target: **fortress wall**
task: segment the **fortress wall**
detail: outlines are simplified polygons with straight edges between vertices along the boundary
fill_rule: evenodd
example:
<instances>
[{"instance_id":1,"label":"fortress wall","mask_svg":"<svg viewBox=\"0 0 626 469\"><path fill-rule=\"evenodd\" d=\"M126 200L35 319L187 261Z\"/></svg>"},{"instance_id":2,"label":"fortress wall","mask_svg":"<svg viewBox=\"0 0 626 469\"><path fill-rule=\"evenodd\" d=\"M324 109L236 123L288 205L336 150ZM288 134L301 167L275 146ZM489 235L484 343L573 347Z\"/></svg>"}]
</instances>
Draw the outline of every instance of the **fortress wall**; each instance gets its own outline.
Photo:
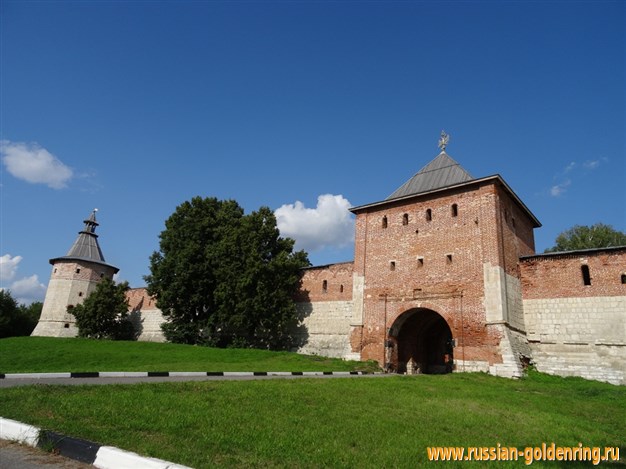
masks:
<instances>
[{"instance_id":1,"label":"fortress wall","mask_svg":"<svg viewBox=\"0 0 626 469\"><path fill-rule=\"evenodd\" d=\"M134 288L127 291L127 297L129 301L129 311L131 320L139 333L138 340L142 341L161 342L165 342L165 338L160 326L165 320L161 312L156 306L156 302L155 298L150 296L145 288Z\"/></svg>"},{"instance_id":2,"label":"fortress wall","mask_svg":"<svg viewBox=\"0 0 626 469\"><path fill-rule=\"evenodd\" d=\"M305 354L312 354L340 358L349 358L351 350L349 338L351 329L350 322L352 315L352 301L319 301L315 302L296 303L297 309L306 331L305 335L306 343L297 352Z\"/></svg>"},{"instance_id":3,"label":"fortress wall","mask_svg":"<svg viewBox=\"0 0 626 469\"><path fill-rule=\"evenodd\" d=\"M626 296L618 297L556 298L524 300L524 308L528 330L528 338L532 351L533 361L539 371L564 376L576 376L619 384L626 384Z\"/></svg>"},{"instance_id":4,"label":"fortress wall","mask_svg":"<svg viewBox=\"0 0 626 469\"><path fill-rule=\"evenodd\" d=\"M626 268L626 248L575 252L523 258L520 263L522 278L524 313L528 339L532 352L533 360L539 371L564 376L576 376L619 384L626 384L626 283L622 283ZM581 269L584 264L589 270L589 277L586 282Z\"/></svg>"}]
</instances>

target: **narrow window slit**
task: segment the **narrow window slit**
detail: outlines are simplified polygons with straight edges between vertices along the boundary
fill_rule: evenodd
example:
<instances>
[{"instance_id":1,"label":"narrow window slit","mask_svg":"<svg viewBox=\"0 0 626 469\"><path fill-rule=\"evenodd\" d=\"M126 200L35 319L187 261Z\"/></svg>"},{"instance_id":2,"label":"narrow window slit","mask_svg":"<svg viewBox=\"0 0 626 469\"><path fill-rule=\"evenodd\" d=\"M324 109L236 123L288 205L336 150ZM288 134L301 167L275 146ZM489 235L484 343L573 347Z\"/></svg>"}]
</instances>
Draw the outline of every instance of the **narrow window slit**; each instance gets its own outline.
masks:
<instances>
[{"instance_id":1,"label":"narrow window slit","mask_svg":"<svg viewBox=\"0 0 626 469\"><path fill-rule=\"evenodd\" d=\"M581 267L581 271L583 282L584 285L587 286L591 285L591 279L589 267L588 265L582 265Z\"/></svg>"}]
</instances>

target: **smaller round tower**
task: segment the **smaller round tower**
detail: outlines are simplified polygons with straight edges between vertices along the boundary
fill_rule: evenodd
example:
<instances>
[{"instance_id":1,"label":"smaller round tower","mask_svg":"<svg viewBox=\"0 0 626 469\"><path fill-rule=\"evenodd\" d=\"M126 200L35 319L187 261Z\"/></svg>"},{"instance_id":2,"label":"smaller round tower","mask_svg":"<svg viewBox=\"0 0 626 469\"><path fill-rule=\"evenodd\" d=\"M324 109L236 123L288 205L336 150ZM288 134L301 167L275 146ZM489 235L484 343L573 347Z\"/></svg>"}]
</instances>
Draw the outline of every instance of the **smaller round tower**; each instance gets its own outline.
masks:
<instances>
[{"instance_id":1,"label":"smaller round tower","mask_svg":"<svg viewBox=\"0 0 626 469\"><path fill-rule=\"evenodd\" d=\"M79 333L75 325L75 317L67 311L72 307L83 302L88 295L95 290L97 283L104 278L112 278L120 269L106 263L98 242L95 232L97 226L96 217L97 209L94 209L89 218L84 221L85 225L72 246L66 256L50 259L52 270L39 322L31 335L36 336L67 337L74 337Z\"/></svg>"}]
</instances>

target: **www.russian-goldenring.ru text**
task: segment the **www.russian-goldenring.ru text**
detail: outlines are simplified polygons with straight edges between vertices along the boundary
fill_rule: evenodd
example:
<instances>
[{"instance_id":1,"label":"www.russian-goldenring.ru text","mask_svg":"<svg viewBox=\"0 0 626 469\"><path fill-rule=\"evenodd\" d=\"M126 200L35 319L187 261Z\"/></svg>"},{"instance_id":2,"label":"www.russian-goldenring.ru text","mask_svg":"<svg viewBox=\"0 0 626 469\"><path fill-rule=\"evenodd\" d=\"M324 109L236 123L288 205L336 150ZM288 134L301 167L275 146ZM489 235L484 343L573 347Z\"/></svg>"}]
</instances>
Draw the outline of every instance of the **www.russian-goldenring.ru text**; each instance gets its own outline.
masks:
<instances>
[{"instance_id":1,"label":"www.russian-goldenring.ru text","mask_svg":"<svg viewBox=\"0 0 626 469\"><path fill-rule=\"evenodd\" d=\"M496 446L488 447L427 447L427 457L431 461L524 461L527 466L536 461L586 461L596 465L602 462L619 461L619 447L593 447L585 446L581 443L576 446L558 446L554 443L549 444L543 443L539 446L520 448L503 446L499 442Z\"/></svg>"}]
</instances>

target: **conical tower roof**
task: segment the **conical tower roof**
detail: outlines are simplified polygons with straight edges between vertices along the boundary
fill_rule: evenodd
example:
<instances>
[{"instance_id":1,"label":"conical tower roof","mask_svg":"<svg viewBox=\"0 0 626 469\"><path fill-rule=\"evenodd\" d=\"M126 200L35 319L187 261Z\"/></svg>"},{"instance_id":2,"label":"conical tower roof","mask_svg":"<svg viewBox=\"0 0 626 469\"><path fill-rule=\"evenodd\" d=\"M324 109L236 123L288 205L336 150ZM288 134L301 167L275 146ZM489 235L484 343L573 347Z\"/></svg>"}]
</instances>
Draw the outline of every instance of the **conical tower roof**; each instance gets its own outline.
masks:
<instances>
[{"instance_id":1,"label":"conical tower roof","mask_svg":"<svg viewBox=\"0 0 626 469\"><path fill-rule=\"evenodd\" d=\"M88 219L84 220L84 228L79 233L77 238L66 255L66 256L50 259L51 264L59 260L82 260L111 266L106 262L98 242L98 236L95 232L97 226L99 225L96 220L96 215L97 209L94 209Z\"/></svg>"},{"instance_id":2,"label":"conical tower roof","mask_svg":"<svg viewBox=\"0 0 626 469\"><path fill-rule=\"evenodd\" d=\"M471 175L443 150L439 155L424 167L389 196L386 200L390 200L402 197L413 195L438 189L470 181L474 179Z\"/></svg>"}]
</instances>

